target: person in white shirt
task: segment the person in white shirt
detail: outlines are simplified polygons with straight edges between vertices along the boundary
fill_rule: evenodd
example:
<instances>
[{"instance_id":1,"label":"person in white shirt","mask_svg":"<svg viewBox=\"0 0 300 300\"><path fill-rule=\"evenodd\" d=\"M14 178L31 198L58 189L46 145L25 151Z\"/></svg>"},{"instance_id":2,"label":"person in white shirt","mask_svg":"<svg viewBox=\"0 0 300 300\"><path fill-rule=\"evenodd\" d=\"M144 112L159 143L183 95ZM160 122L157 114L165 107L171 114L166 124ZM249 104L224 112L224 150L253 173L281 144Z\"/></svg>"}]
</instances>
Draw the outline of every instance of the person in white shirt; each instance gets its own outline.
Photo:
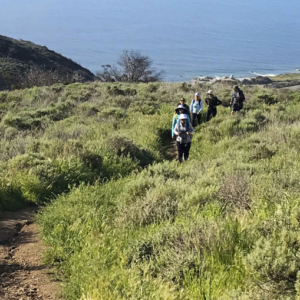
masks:
<instances>
[{"instance_id":1,"label":"person in white shirt","mask_svg":"<svg viewBox=\"0 0 300 300\"><path fill-rule=\"evenodd\" d=\"M195 93L195 97L192 101L190 107L191 116L192 126L195 127L196 119L197 117L198 125L199 125L201 121L201 117L203 109L203 105L202 101L200 97L200 95L197 91L197 93Z\"/></svg>"}]
</instances>

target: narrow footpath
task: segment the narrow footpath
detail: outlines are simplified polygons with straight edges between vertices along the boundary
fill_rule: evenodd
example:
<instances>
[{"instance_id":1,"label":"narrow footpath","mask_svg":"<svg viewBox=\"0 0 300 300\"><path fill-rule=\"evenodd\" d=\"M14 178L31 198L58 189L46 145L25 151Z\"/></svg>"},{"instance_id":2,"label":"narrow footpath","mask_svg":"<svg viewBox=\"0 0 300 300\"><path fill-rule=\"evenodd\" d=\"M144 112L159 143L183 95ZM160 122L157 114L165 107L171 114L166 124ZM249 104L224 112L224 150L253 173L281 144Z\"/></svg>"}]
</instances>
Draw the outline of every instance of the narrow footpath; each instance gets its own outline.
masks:
<instances>
[{"instance_id":1,"label":"narrow footpath","mask_svg":"<svg viewBox=\"0 0 300 300\"><path fill-rule=\"evenodd\" d=\"M176 141L172 139L169 135L166 135L163 139L162 137L162 150L164 158L171 161L177 158L177 152ZM167 133L169 134L169 132Z\"/></svg>"},{"instance_id":2,"label":"narrow footpath","mask_svg":"<svg viewBox=\"0 0 300 300\"><path fill-rule=\"evenodd\" d=\"M34 217L36 213L36 208L31 207L15 212L0 212L0 300L33 300L37 299L58 300L60 292L59 284L51 280L51 271L42 263L42 253L47 249L42 243L39 236L38 226L34 222Z\"/></svg>"}]
</instances>

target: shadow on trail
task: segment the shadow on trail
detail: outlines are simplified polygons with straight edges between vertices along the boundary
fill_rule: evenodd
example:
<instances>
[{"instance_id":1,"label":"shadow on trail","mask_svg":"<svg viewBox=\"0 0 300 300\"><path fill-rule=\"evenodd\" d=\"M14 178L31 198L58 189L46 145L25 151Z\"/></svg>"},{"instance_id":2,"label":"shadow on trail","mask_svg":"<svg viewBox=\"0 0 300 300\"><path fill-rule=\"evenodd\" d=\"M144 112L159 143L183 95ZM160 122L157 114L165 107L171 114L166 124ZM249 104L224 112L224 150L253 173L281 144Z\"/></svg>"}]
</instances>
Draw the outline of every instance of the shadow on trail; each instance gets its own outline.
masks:
<instances>
[{"instance_id":1,"label":"shadow on trail","mask_svg":"<svg viewBox=\"0 0 300 300\"><path fill-rule=\"evenodd\" d=\"M172 139L171 135L170 134L170 130L161 130L159 133L159 141L162 147L161 151L164 159L169 160L169 161L174 160L177 158L177 154L176 141Z\"/></svg>"}]
</instances>

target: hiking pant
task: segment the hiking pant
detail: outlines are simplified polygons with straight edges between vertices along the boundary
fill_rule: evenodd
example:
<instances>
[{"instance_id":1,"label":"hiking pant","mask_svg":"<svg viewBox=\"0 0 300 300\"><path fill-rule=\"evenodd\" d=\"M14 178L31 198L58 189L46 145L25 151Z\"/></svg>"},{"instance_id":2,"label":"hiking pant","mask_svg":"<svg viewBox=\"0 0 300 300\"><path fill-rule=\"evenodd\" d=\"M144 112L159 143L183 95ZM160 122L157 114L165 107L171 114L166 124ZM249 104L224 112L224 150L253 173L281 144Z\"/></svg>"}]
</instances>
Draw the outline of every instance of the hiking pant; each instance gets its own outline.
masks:
<instances>
[{"instance_id":1,"label":"hiking pant","mask_svg":"<svg viewBox=\"0 0 300 300\"><path fill-rule=\"evenodd\" d=\"M213 118L214 117L215 117L217 113L217 111L216 107L211 107L213 108L208 108L206 115L206 121L209 121L211 114Z\"/></svg>"},{"instance_id":2,"label":"hiking pant","mask_svg":"<svg viewBox=\"0 0 300 300\"><path fill-rule=\"evenodd\" d=\"M232 109L233 112L237 112L243 109L243 103L235 103L237 104L233 104Z\"/></svg>"},{"instance_id":3,"label":"hiking pant","mask_svg":"<svg viewBox=\"0 0 300 300\"><path fill-rule=\"evenodd\" d=\"M190 146L191 148L191 143L182 143L181 145L181 143L177 141L178 157L178 158L181 163L183 159L183 155L184 157L185 162L188 158L189 156Z\"/></svg>"},{"instance_id":4,"label":"hiking pant","mask_svg":"<svg viewBox=\"0 0 300 300\"><path fill-rule=\"evenodd\" d=\"M192 117L191 122L192 120L192 126L195 127L195 122L197 117L198 122L198 126L200 124L201 120L201 114L193 113L192 112Z\"/></svg>"},{"instance_id":5,"label":"hiking pant","mask_svg":"<svg viewBox=\"0 0 300 300\"><path fill-rule=\"evenodd\" d=\"M241 110L239 109L241 109L239 104L233 104L232 109L233 112L237 112Z\"/></svg>"}]
</instances>

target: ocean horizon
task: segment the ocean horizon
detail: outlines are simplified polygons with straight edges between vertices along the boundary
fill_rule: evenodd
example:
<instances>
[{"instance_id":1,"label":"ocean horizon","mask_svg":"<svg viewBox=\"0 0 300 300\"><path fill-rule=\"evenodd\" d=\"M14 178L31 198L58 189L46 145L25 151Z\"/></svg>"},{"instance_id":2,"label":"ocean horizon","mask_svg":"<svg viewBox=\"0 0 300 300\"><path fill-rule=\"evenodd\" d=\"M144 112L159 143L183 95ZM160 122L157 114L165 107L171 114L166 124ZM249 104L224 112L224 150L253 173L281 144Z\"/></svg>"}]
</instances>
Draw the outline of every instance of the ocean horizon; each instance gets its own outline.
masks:
<instances>
[{"instance_id":1,"label":"ocean horizon","mask_svg":"<svg viewBox=\"0 0 300 300\"><path fill-rule=\"evenodd\" d=\"M132 0L126 2L120 0L100 1L67 0L61 1L32 0L28 2L17 0L2 0L0 14L1 34L18 39L28 40L58 52L94 72L100 71L103 64L114 65L124 49L139 51L151 58L156 69L164 71L164 81L186 81L199 76L220 76L251 77L255 74L263 75L296 72L300 67L299 51L300 47L300 1L292 0L288 3L280 0L262 1L257 0L241 2L234 0L221 1L217 0L206 0L168 1L164 0L142 1Z\"/></svg>"}]
</instances>

